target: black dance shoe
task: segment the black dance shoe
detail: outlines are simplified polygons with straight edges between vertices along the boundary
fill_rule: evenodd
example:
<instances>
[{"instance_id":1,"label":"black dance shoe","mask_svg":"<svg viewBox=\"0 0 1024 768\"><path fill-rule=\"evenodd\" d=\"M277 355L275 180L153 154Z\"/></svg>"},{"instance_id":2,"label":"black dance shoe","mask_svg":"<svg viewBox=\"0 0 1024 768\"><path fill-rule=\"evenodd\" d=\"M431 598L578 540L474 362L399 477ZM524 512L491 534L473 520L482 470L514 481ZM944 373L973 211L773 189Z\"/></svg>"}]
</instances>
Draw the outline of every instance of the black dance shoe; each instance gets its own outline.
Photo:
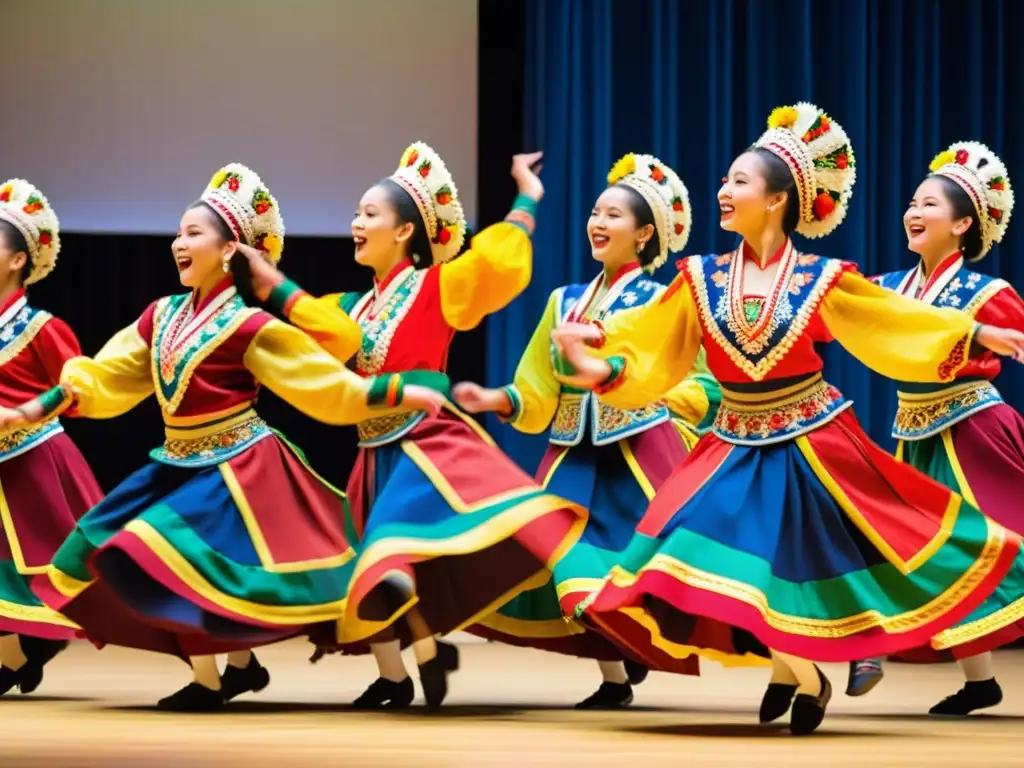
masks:
<instances>
[{"instance_id":1,"label":"black dance shoe","mask_svg":"<svg viewBox=\"0 0 1024 768\"><path fill-rule=\"evenodd\" d=\"M995 706L1002 702L1003 696L1001 688L994 678L982 681L967 681L963 687L956 693L946 698L929 710L929 715L942 716L965 716L976 710Z\"/></svg>"},{"instance_id":2,"label":"black dance shoe","mask_svg":"<svg viewBox=\"0 0 1024 768\"><path fill-rule=\"evenodd\" d=\"M27 660L25 664L17 670L4 667L0 667L0 696L17 686L22 694L28 694L34 692L42 682L44 675L44 667L57 655L68 647L69 643L65 641L57 641L24 636L20 636L19 640L24 654Z\"/></svg>"},{"instance_id":3,"label":"black dance shoe","mask_svg":"<svg viewBox=\"0 0 1024 768\"><path fill-rule=\"evenodd\" d=\"M633 702L633 693L631 683L615 683L604 681L595 693L575 705L575 709L584 710L615 710L627 708Z\"/></svg>"},{"instance_id":4,"label":"black dance shoe","mask_svg":"<svg viewBox=\"0 0 1024 768\"><path fill-rule=\"evenodd\" d=\"M624 661L625 672L626 671L629 683L634 686L641 684L645 681L649 673L649 669L645 666L637 662L628 659Z\"/></svg>"},{"instance_id":5,"label":"black dance shoe","mask_svg":"<svg viewBox=\"0 0 1024 768\"><path fill-rule=\"evenodd\" d=\"M415 697L415 690L411 678L407 677L400 682L391 681L380 677L362 694L353 702L352 707L358 709L401 709L409 707Z\"/></svg>"},{"instance_id":6,"label":"black dance shoe","mask_svg":"<svg viewBox=\"0 0 1024 768\"><path fill-rule=\"evenodd\" d=\"M814 732L823 721L832 693L831 683L819 669L815 667L820 680L821 688L820 693L816 696L798 693L793 703L790 724L790 732L795 735L808 735Z\"/></svg>"},{"instance_id":7,"label":"black dance shoe","mask_svg":"<svg viewBox=\"0 0 1024 768\"><path fill-rule=\"evenodd\" d=\"M460 656L457 647L451 644L438 641L436 645L436 656L428 662L419 665L420 679L428 709L436 709L441 706L448 693L448 675L458 670L460 665Z\"/></svg>"},{"instance_id":8,"label":"black dance shoe","mask_svg":"<svg viewBox=\"0 0 1024 768\"><path fill-rule=\"evenodd\" d=\"M18 671L6 667L0 666L0 696L7 693L18 684L19 676Z\"/></svg>"},{"instance_id":9,"label":"black dance shoe","mask_svg":"<svg viewBox=\"0 0 1024 768\"><path fill-rule=\"evenodd\" d=\"M159 700L157 705L159 709L170 711L187 712L204 712L217 711L223 708L226 702L222 691L210 689L197 682L193 682L171 695Z\"/></svg>"},{"instance_id":10,"label":"black dance shoe","mask_svg":"<svg viewBox=\"0 0 1024 768\"><path fill-rule=\"evenodd\" d=\"M266 688L270 681L270 676L268 670L260 664L257 658L253 653L248 664L245 668L239 668L228 664L221 678L222 693L226 702L242 694L249 692L257 693Z\"/></svg>"},{"instance_id":11,"label":"black dance shoe","mask_svg":"<svg viewBox=\"0 0 1024 768\"><path fill-rule=\"evenodd\" d=\"M797 685L772 682L768 686L763 696L759 711L759 723L766 724L773 722L786 714L792 705L797 692Z\"/></svg>"},{"instance_id":12,"label":"black dance shoe","mask_svg":"<svg viewBox=\"0 0 1024 768\"><path fill-rule=\"evenodd\" d=\"M449 673L458 671L460 667L460 656L458 648L453 644L437 641L436 644L436 657L440 662L444 669Z\"/></svg>"}]
</instances>

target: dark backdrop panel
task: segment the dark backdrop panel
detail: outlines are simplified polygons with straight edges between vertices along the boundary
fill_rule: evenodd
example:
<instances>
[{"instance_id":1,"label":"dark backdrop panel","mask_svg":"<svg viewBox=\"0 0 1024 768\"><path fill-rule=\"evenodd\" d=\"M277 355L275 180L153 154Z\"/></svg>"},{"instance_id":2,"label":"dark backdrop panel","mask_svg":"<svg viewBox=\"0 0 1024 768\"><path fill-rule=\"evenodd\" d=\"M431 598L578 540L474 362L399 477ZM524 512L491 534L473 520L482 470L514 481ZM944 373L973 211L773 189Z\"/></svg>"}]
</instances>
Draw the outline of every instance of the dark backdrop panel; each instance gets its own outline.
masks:
<instances>
[{"instance_id":1,"label":"dark backdrop panel","mask_svg":"<svg viewBox=\"0 0 1024 768\"><path fill-rule=\"evenodd\" d=\"M686 254L729 250L736 241L718 228L716 193L733 157L760 135L772 107L803 100L818 103L846 128L858 157L858 179L849 216L837 232L824 240L799 243L803 249L858 262L866 274L912 266L900 218L933 155L955 140L976 139L994 148L1006 162L1012 179L1024 179L1024 54L1015 36L1024 26L1024 3L1013 0L861 0L837 4L789 0L526 0L523 140L546 150L546 197L540 209L533 284L507 311L489 320L487 381L493 386L508 382L552 288L596 274L585 232L586 217L613 160L629 151L654 153L678 171L690 190L695 222ZM873 437L886 444L896 401L891 383L871 373L833 344L827 354L827 376L851 398ZM1008 238L980 267L1024 288L1024 224L1011 222ZM525 466L535 466L544 442L491 423L500 444ZM998 383L1008 401L1024 408L1024 370L1011 362ZM671 279L671 261L658 277Z\"/></svg>"},{"instance_id":2,"label":"dark backdrop panel","mask_svg":"<svg viewBox=\"0 0 1024 768\"><path fill-rule=\"evenodd\" d=\"M170 253L171 237L65 234L57 270L30 291L31 301L66 320L77 333L85 354L94 354L115 331L135 321L150 302L166 294L182 291ZM66 428L85 454L104 490L109 490L146 461L148 451L163 440L163 425L155 398L150 398L130 413L112 420L64 419ZM303 449L316 469L334 484L342 488L355 456L355 428L326 426L303 415L266 390L260 394L258 410L265 419ZM292 238L288 238L281 269L313 295L370 288L371 273L354 263L352 241L347 238ZM482 377L482 332L457 336L451 357L450 372L455 379Z\"/></svg>"}]
</instances>

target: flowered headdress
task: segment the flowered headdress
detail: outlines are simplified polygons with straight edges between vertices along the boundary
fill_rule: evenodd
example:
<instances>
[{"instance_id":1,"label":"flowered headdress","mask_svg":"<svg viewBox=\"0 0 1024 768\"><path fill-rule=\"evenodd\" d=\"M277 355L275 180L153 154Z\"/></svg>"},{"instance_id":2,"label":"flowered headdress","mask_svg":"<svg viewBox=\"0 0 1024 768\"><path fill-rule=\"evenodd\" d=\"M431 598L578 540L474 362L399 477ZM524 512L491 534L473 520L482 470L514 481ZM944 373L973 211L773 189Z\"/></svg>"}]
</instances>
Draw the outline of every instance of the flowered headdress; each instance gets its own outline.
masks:
<instances>
[{"instance_id":1,"label":"flowered headdress","mask_svg":"<svg viewBox=\"0 0 1024 768\"><path fill-rule=\"evenodd\" d=\"M932 173L949 178L958 184L966 192L974 207L980 227L982 245L979 253L972 261L980 260L987 254L993 245L1002 241L1008 226L1014 203L1013 190L1003 162L986 146L977 142L957 142L935 157L929 167Z\"/></svg>"},{"instance_id":2,"label":"flowered headdress","mask_svg":"<svg viewBox=\"0 0 1024 768\"><path fill-rule=\"evenodd\" d=\"M221 217L240 241L265 253L268 259L275 264L280 260L283 251L285 228L278 204L258 175L246 166L234 163L225 166L214 175L200 199L212 207Z\"/></svg>"},{"instance_id":3,"label":"flowered headdress","mask_svg":"<svg viewBox=\"0 0 1024 768\"><path fill-rule=\"evenodd\" d=\"M413 199L422 217L430 244L433 263L438 264L449 260L458 254L465 240L467 228L465 217L453 179L439 155L425 143L417 142L408 147L403 154L398 168L390 178L404 189Z\"/></svg>"},{"instance_id":4,"label":"flowered headdress","mask_svg":"<svg viewBox=\"0 0 1024 768\"><path fill-rule=\"evenodd\" d=\"M796 232L808 238L823 237L836 229L845 217L851 197L856 175L853 149L845 132L840 125L813 104L802 102L792 106L784 106L774 109L768 118L768 129L754 145L770 151L786 163L795 180L800 214Z\"/></svg>"},{"instance_id":5,"label":"flowered headdress","mask_svg":"<svg viewBox=\"0 0 1024 768\"><path fill-rule=\"evenodd\" d=\"M37 282L45 277L54 269L60 248L59 221L45 196L30 183L22 179L11 179L0 184L0 218L13 226L24 238L29 251L30 271L24 281L26 285Z\"/></svg>"},{"instance_id":6,"label":"flowered headdress","mask_svg":"<svg viewBox=\"0 0 1024 768\"><path fill-rule=\"evenodd\" d=\"M630 187L641 195L652 211L660 246L659 255L644 269L653 272L665 263L669 251L674 253L683 250L690 235L691 215L688 192L680 177L669 167L651 155L629 153L614 164L607 177L608 186L620 184Z\"/></svg>"}]
</instances>

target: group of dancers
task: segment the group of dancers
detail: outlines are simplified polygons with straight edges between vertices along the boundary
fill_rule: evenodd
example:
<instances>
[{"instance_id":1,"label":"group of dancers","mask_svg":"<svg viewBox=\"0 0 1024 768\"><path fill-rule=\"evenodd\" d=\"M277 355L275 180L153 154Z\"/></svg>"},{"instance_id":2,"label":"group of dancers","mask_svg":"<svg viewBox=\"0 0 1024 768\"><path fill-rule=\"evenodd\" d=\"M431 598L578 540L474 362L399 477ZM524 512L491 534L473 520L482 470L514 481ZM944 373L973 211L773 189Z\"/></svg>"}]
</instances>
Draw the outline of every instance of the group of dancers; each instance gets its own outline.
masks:
<instances>
[{"instance_id":1,"label":"group of dancers","mask_svg":"<svg viewBox=\"0 0 1024 768\"><path fill-rule=\"evenodd\" d=\"M457 188L441 157L422 142L406 148L395 173L366 190L352 220L355 260L375 273L371 291L312 297L278 271L285 231L278 202L255 172L237 163L221 168L183 215L171 249L186 293L161 298L88 358L65 323L28 303L25 290L53 270L60 247L58 220L42 192L20 178L0 185L0 691L35 691L48 663L75 638L174 655L190 663L193 680L158 703L169 710L213 710L270 682L253 648L305 636L322 655L373 653L380 675L354 703L361 708L407 708L416 694L400 649L412 645L426 704L440 707L460 660L456 647L437 639L459 629L493 640L596 660L603 680L578 708L625 708L650 670L697 676L701 660L771 669L758 718L767 723L789 714L792 733L811 734L823 720L833 686L814 662L851 662L847 694L863 695L882 678L884 656L923 661L959 658L967 683L932 712L962 715L1002 700L989 652L1024 636L1024 520L1012 494L1024 478L1024 422L991 384L1005 355L1024 363L1024 302L1009 284L968 269L1004 237L1014 203L1010 181L1000 159L981 143L957 143L937 157L903 215L914 268L868 279L853 264L796 250L790 235L823 238L845 218L857 171L853 148L840 125L812 104L774 109L765 133L733 160L718 195L722 228L743 238L733 253L686 257L668 287L648 276L688 242L692 219L687 189L675 171L651 155L630 154L616 162L585 226L600 273L589 283L555 288L510 384L493 390L444 375L452 337L508 305L531 281L534 219L543 193L539 152L512 159L518 195L505 219L468 238ZM166 437L146 464L104 497L59 417L113 418L152 396L161 405ZM895 457L870 442L841 393L825 381L814 344L833 340L899 386ZM323 480L294 446L253 409L261 385L322 423L358 425L359 452L344 494ZM520 432L548 434L549 448L533 478L514 464L469 415L491 411Z\"/></svg>"}]
</instances>

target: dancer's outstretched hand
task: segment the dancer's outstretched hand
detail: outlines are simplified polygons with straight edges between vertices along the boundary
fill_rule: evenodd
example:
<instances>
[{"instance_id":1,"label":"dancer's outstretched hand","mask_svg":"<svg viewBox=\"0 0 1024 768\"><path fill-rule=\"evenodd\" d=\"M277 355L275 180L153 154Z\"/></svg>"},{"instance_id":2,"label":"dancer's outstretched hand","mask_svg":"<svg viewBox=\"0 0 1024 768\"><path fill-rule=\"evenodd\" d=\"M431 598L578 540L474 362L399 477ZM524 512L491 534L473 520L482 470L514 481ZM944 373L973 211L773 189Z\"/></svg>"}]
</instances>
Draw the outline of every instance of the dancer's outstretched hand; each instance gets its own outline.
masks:
<instances>
[{"instance_id":1,"label":"dancer's outstretched hand","mask_svg":"<svg viewBox=\"0 0 1024 768\"><path fill-rule=\"evenodd\" d=\"M532 152L513 156L511 174L516 181L520 193L538 202L542 199L544 192L544 187L538 175L543 167L539 162L543 156L543 152Z\"/></svg>"},{"instance_id":2,"label":"dancer's outstretched hand","mask_svg":"<svg viewBox=\"0 0 1024 768\"><path fill-rule=\"evenodd\" d=\"M978 330L975 336L976 342L999 355L1013 358L1020 363L1024 363L1024 334L1016 330L986 325L982 325Z\"/></svg>"},{"instance_id":3,"label":"dancer's outstretched hand","mask_svg":"<svg viewBox=\"0 0 1024 768\"><path fill-rule=\"evenodd\" d=\"M414 410L426 411L431 416L437 416L446 402L446 398L442 393L424 386L410 384L403 387L402 406Z\"/></svg>"},{"instance_id":4,"label":"dancer's outstretched hand","mask_svg":"<svg viewBox=\"0 0 1024 768\"><path fill-rule=\"evenodd\" d=\"M472 414L487 412L507 413L511 410L507 395L500 389L486 388L471 382L461 382L452 389L452 396L456 403L465 411Z\"/></svg>"}]
</instances>

